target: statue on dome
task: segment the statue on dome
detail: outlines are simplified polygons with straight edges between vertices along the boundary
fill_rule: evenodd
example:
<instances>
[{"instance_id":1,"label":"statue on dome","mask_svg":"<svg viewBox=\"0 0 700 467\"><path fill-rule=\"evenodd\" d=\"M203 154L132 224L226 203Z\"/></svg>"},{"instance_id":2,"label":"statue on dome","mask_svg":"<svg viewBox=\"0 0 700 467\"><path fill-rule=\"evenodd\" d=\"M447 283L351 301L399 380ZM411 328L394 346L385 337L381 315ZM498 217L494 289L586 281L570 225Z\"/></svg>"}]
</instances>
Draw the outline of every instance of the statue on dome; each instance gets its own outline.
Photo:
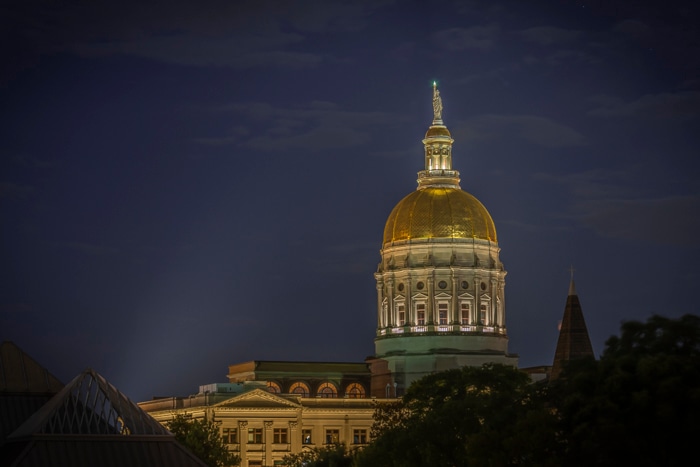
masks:
<instances>
[{"instance_id":1,"label":"statue on dome","mask_svg":"<svg viewBox=\"0 0 700 467\"><path fill-rule=\"evenodd\" d=\"M433 82L433 89L434 91L433 96L433 100L434 120L442 120L442 111L443 109L442 102L439 91L438 92L436 82Z\"/></svg>"}]
</instances>

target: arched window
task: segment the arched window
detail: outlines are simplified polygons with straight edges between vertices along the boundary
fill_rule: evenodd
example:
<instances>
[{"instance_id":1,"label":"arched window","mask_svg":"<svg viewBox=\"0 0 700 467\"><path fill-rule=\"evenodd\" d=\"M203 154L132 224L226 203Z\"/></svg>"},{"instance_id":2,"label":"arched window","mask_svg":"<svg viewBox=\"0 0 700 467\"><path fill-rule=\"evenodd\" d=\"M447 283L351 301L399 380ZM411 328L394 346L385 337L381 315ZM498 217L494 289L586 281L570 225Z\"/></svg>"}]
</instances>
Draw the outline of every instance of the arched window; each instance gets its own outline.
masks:
<instances>
[{"instance_id":1,"label":"arched window","mask_svg":"<svg viewBox=\"0 0 700 467\"><path fill-rule=\"evenodd\" d=\"M290 386L289 393L294 394L298 394L302 396L303 397L309 397L310 393L310 391L308 385L302 382L295 382Z\"/></svg>"},{"instance_id":2,"label":"arched window","mask_svg":"<svg viewBox=\"0 0 700 467\"><path fill-rule=\"evenodd\" d=\"M345 393L348 398L365 398L365 390L363 386L358 383L352 383L346 387Z\"/></svg>"},{"instance_id":3,"label":"arched window","mask_svg":"<svg viewBox=\"0 0 700 467\"><path fill-rule=\"evenodd\" d=\"M280 386L276 383L268 380L267 384L267 388L268 392L276 394L280 394L281 390Z\"/></svg>"},{"instance_id":4,"label":"arched window","mask_svg":"<svg viewBox=\"0 0 700 467\"><path fill-rule=\"evenodd\" d=\"M322 398L335 398L338 396L337 389L334 384L329 382L325 382L320 385L317 392L317 395Z\"/></svg>"}]
</instances>

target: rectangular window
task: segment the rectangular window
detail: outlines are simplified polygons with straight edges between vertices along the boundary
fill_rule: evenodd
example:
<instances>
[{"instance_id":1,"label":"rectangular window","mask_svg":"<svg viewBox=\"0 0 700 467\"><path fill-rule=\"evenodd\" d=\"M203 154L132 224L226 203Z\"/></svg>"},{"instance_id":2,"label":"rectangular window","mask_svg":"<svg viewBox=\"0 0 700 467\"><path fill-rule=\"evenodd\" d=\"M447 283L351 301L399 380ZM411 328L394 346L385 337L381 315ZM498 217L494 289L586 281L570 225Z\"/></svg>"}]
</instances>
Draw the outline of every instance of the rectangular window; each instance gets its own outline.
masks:
<instances>
[{"instance_id":1,"label":"rectangular window","mask_svg":"<svg viewBox=\"0 0 700 467\"><path fill-rule=\"evenodd\" d=\"M481 324L488 324L487 321L487 304L481 302L480 307L480 320Z\"/></svg>"},{"instance_id":2,"label":"rectangular window","mask_svg":"<svg viewBox=\"0 0 700 467\"><path fill-rule=\"evenodd\" d=\"M248 441L246 441L250 444L262 444L263 442L263 432L262 428L249 428L248 431Z\"/></svg>"},{"instance_id":3,"label":"rectangular window","mask_svg":"<svg viewBox=\"0 0 700 467\"><path fill-rule=\"evenodd\" d=\"M397 305L397 312L398 320L397 325L401 326L405 325L406 321L405 316L405 305L402 303Z\"/></svg>"},{"instance_id":4,"label":"rectangular window","mask_svg":"<svg viewBox=\"0 0 700 467\"><path fill-rule=\"evenodd\" d=\"M312 430L310 429L302 429L302 444L312 444Z\"/></svg>"},{"instance_id":5,"label":"rectangular window","mask_svg":"<svg viewBox=\"0 0 700 467\"><path fill-rule=\"evenodd\" d=\"M326 429L325 444L338 444L339 442L339 430L337 429Z\"/></svg>"},{"instance_id":6,"label":"rectangular window","mask_svg":"<svg viewBox=\"0 0 700 467\"><path fill-rule=\"evenodd\" d=\"M461 324L466 325L470 324L470 304L462 301L461 306Z\"/></svg>"},{"instance_id":7,"label":"rectangular window","mask_svg":"<svg viewBox=\"0 0 700 467\"><path fill-rule=\"evenodd\" d=\"M367 430L365 429L354 429L353 432L353 444L367 444Z\"/></svg>"},{"instance_id":8,"label":"rectangular window","mask_svg":"<svg viewBox=\"0 0 700 467\"><path fill-rule=\"evenodd\" d=\"M275 428L273 431L273 442L277 444L287 444L288 442L288 432L286 428Z\"/></svg>"},{"instance_id":9,"label":"rectangular window","mask_svg":"<svg viewBox=\"0 0 700 467\"><path fill-rule=\"evenodd\" d=\"M250 467L254 467L263 466L262 460L249 460L248 462L248 466Z\"/></svg>"},{"instance_id":10,"label":"rectangular window","mask_svg":"<svg viewBox=\"0 0 700 467\"><path fill-rule=\"evenodd\" d=\"M238 442L237 439L237 428L223 428L222 433L222 437L224 441L225 444L235 444Z\"/></svg>"},{"instance_id":11,"label":"rectangular window","mask_svg":"<svg viewBox=\"0 0 700 467\"><path fill-rule=\"evenodd\" d=\"M423 303L418 303L416 306L416 313L417 325L425 325L425 304Z\"/></svg>"},{"instance_id":12,"label":"rectangular window","mask_svg":"<svg viewBox=\"0 0 700 467\"><path fill-rule=\"evenodd\" d=\"M438 304L439 322L440 325L444 325L448 324L448 303L443 302Z\"/></svg>"}]
</instances>

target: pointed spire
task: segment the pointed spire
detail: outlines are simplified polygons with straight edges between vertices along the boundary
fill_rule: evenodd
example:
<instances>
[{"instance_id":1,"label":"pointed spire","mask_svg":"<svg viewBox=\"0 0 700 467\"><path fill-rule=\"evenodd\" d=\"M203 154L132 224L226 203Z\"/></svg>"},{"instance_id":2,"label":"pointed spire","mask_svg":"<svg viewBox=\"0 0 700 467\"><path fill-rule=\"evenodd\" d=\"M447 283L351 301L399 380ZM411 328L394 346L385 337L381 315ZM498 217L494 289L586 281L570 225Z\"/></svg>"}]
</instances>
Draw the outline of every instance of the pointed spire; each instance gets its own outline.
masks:
<instances>
[{"instance_id":1,"label":"pointed spire","mask_svg":"<svg viewBox=\"0 0 700 467\"><path fill-rule=\"evenodd\" d=\"M574 269L571 265L570 270L571 276L569 289L568 296L572 296L577 295L575 287L574 276Z\"/></svg>"},{"instance_id":2,"label":"pointed spire","mask_svg":"<svg viewBox=\"0 0 700 467\"><path fill-rule=\"evenodd\" d=\"M561 322L560 331L555 352L550 378L555 379L559 377L565 365L571 360L588 357L595 357L580 303L579 298L576 293L573 278L573 266L571 269L571 280L564 315Z\"/></svg>"}]
</instances>

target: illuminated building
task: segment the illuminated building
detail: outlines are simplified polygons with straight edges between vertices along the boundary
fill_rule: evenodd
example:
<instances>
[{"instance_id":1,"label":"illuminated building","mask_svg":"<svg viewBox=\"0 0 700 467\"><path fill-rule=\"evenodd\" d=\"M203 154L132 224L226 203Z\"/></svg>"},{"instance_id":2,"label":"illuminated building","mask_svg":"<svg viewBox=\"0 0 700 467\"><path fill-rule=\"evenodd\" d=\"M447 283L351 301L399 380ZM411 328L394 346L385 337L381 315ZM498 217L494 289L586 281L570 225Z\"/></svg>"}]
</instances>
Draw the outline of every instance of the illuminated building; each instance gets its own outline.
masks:
<instances>
[{"instance_id":1,"label":"illuminated building","mask_svg":"<svg viewBox=\"0 0 700 467\"><path fill-rule=\"evenodd\" d=\"M400 395L414 381L430 373L465 366L479 366L487 361L517 366L517 356L508 355L504 288L506 271L499 258L499 248L494 222L485 207L474 196L460 189L460 173L452 168L452 136L442 120L442 101L435 82L433 88L433 121L424 138L425 168L418 173L418 188L395 205L385 225L380 263L376 274L378 324L375 342L376 357L372 361L372 396Z\"/></svg>"},{"instance_id":2,"label":"illuminated building","mask_svg":"<svg viewBox=\"0 0 700 467\"><path fill-rule=\"evenodd\" d=\"M380 264L375 274L377 294L377 323L374 356L361 363L324 362L253 361L229 365L228 383L201 386L198 394L187 397L171 397L142 402L138 405L161 422L166 422L178 413L217 422L230 449L242 457L242 466L264 466L281 465L284 455L339 442L358 448L368 442L376 404L396 400L413 381L431 373L460 367L496 363L517 366L518 357L508 353L504 286L506 271L499 257L500 249L493 219L480 201L460 188L460 173L452 168L452 136L442 120L442 103L436 84L433 89L433 120L424 138L425 169L418 173L418 189L401 200L390 213L384 228ZM549 366L530 370L534 379L547 374Z\"/></svg>"}]
</instances>

